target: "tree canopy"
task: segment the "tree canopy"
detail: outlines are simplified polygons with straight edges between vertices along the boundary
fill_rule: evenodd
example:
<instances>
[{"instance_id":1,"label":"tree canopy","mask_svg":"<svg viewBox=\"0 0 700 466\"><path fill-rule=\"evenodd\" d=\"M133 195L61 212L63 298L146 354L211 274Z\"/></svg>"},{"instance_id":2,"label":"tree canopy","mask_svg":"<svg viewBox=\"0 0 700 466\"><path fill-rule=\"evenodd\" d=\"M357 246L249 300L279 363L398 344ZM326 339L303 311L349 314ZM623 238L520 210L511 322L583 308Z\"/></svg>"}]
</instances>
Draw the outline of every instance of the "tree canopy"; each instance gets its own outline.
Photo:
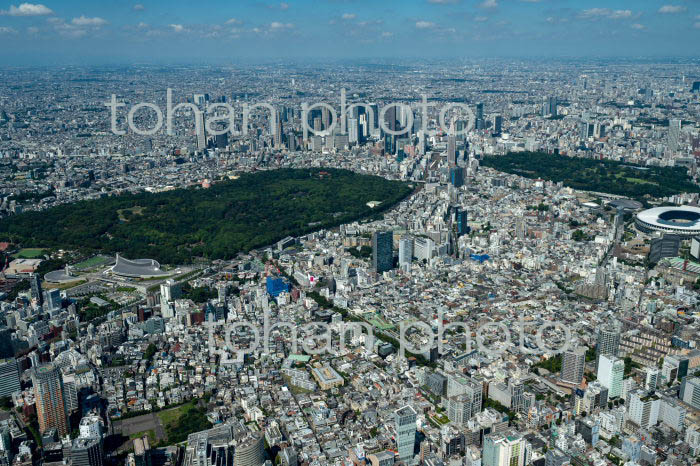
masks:
<instances>
[{"instance_id":1,"label":"tree canopy","mask_svg":"<svg viewBox=\"0 0 700 466\"><path fill-rule=\"evenodd\" d=\"M590 159L535 152L520 152L497 156L488 156L482 161L483 165L504 172L518 175L532 179L542 179L558 182L575 189L621 195L639 199L648 195L652 197L664 197L686 192L700 192L700 187L691 180L685 168L673 167L640 166L619 161Z\"/></svg>"},{"instance_id":2,"label":"tree canopy","mask_svg":"<svg viewBox=\"0 0 700 466\"><path fill-rule=\"evenodd\" d=\"M198 187L155 193L145 192L108 197L58 206L42 211L31 211L11 216L0 221L0 241L9 241L27 247L34 246L120 253L129 258L152 258L169 264L190 263L196 256L211 259L230 259L238 253L271 244L287 236L299 236L319 229L332 227L381 213L409 195L412 190L407 183L336 169L282 169L242 174L238 179L217 183L207 189ZM366 204L371 201L381 201L373 209Z\"/></svg>"}]
</instances>

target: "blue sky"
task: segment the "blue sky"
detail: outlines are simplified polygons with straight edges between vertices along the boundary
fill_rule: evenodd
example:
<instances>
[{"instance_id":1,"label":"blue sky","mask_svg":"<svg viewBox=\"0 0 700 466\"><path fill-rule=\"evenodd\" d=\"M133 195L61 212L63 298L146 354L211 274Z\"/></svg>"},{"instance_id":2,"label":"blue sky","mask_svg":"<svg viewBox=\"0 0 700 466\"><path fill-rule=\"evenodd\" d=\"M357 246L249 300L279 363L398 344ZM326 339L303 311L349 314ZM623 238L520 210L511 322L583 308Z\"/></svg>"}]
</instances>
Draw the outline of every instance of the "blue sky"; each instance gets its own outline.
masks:
<instances>
[{"instance_id":1,"label":"blue sky","mask_svg":"<svg viewBox=\"0 0 700 466\"><path fill-rule=\"evenodd\" d=\"M238 60L316 58L322 59L456 57L661 57L670 56L697 57L700 43L700 0L611 0L607 1L565 0L293 0L279 1L203 0L136 1L112 0L43 0L28 3L0 0L0 65L48 64L233 62Z\"/></svg>"}]
</instances>

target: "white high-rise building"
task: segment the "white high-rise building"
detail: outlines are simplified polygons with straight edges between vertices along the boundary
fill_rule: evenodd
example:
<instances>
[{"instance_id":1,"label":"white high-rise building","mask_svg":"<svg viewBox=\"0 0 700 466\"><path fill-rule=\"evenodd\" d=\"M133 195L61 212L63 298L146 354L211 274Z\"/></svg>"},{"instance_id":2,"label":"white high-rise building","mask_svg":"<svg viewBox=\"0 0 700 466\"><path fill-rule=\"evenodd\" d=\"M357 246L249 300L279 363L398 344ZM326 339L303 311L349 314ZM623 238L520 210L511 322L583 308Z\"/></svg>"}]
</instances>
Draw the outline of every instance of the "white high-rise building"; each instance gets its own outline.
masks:
<instances>
[{"instance_id":1,"label":"white high-rise building","mask_svg":"<svg viewBox=\"0 0 700 466\"><path fill-rule=\"evenodd\" d=\"M435 244L432 239L423 237L416 237L414 241L414 255L417 260L429 262L433 255L433 252L435 248Z\"/></svg>"},{"instance_id":2,"label":"white high-rise building","mask_svg":"<svg viewBox=\"0 0 700 466\"><path fill-rule=\"evenodd\" d=\"M180 298L181 294L181 290L179 286L174 280L170 279L160 285L161 302L165 301L170 302Z\"/></svg>"},{"instance_id":3,"label":"white high-rise building","mask_svg":"<svg viewBox=\"0 0 700 466\"><path fill-rule=\"evenodd\" d=\"M622 396L622 383L624 375L624 361L614 356L601 354L599 358L597 378L601 385L608 388L608 394L609 398L614 398Z\"/></svg>"},{"instance_id":4,"label":"white high-rise building","mask_svg":"<svg viewBox=\"0 0 700 466\"><path fill-rule=\"evenodd\" d=\"M638 390L631 393L629 399L628 419L640 427L645 429L655 425L658 421L660 406L660 401L659 397L641 390Z\"/></svg>"},{"instance_id":5,"label":"white high-rise building","mask_svg":"<svg viewBox=\"0 0 700 466\"><path fill-rule=\"evenodd\" d=\"M523 466L529 463L530 456L529 447L527 443L521 435L517 434L503 434L495 433L484 436L484 443L482 461L482 466Z\"/></svg>"},{"instance_id":6,"label":"white high-rise building","mask_svg":"<svg viewBox=\"0 0 700 466\"><path fill-rule=\"evenodd\" d=\"M685 407L679 402L675 398L665 397L661 399L659 410L659 421L677 432L682 432L685 426L685 420L687 412Z\"/></svg>"},{"instance_id":7,"label":"white high-rise building","mask_svg":"<svg viewBox=\"0 0 700 466\"><path fill-rule=\"evenodd\" d=\"M102 438L103 432L104 430L103 423L99 416L92 415L84 417L80 420L79 429L79 433L80 437L85 438Z\"/></svg>"},{"instance_id":8,"label":"white high-rise building","mask_svg":"<svg viewBox=\"0 0 700 466\"><path fill-rule=\"evenodd\" d=\"M660 370L652 367L648 367L645 372L646 372L645 385L645 389L651 391L655 390L659 384L660 374Z\"/></svg>"}]
</instances>

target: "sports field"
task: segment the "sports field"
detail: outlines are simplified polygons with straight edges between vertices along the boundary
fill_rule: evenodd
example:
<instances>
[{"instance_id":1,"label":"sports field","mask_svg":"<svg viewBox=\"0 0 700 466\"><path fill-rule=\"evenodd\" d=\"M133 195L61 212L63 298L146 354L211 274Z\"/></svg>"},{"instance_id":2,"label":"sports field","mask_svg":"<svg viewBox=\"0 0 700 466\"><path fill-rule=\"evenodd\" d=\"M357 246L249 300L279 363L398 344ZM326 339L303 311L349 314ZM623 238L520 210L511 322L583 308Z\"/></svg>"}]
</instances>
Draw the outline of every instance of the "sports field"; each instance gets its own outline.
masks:
<instances>
[{"instance_id":1,"label":"sports field","mask_svg":"<svg viewBox=\"0 0 700 466\"><path fill-rule=\"evenodd\" d=\"M27 259L33 259L42 257L44 253L44 250L40 248L24 248L19 251L15 256L16 258Z\"/></svg>"}]
</instances>

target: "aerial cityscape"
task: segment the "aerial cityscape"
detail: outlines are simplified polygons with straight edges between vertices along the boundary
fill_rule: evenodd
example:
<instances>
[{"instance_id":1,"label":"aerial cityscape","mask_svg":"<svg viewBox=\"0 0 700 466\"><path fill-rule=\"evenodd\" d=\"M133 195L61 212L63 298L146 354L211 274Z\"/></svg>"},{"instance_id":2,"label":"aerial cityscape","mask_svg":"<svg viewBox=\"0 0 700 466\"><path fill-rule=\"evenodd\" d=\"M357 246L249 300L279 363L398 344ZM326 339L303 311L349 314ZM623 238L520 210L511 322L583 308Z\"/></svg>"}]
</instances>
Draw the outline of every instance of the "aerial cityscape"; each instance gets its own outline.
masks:
<instances>
[{"instance_id":1,"label":"aerial cityscape","mask_svg":"<svg viewBox=\"0 0 700 466\"><path fill-rule=\"evenodd\" d=\"M0 466L68 465L83 466L677 466L700 465L700 134L700 4L691 0L663 2L540 0L305 0L282 2L84 2L22 3L0 0Z\"/></svg>"}]
</instances>

